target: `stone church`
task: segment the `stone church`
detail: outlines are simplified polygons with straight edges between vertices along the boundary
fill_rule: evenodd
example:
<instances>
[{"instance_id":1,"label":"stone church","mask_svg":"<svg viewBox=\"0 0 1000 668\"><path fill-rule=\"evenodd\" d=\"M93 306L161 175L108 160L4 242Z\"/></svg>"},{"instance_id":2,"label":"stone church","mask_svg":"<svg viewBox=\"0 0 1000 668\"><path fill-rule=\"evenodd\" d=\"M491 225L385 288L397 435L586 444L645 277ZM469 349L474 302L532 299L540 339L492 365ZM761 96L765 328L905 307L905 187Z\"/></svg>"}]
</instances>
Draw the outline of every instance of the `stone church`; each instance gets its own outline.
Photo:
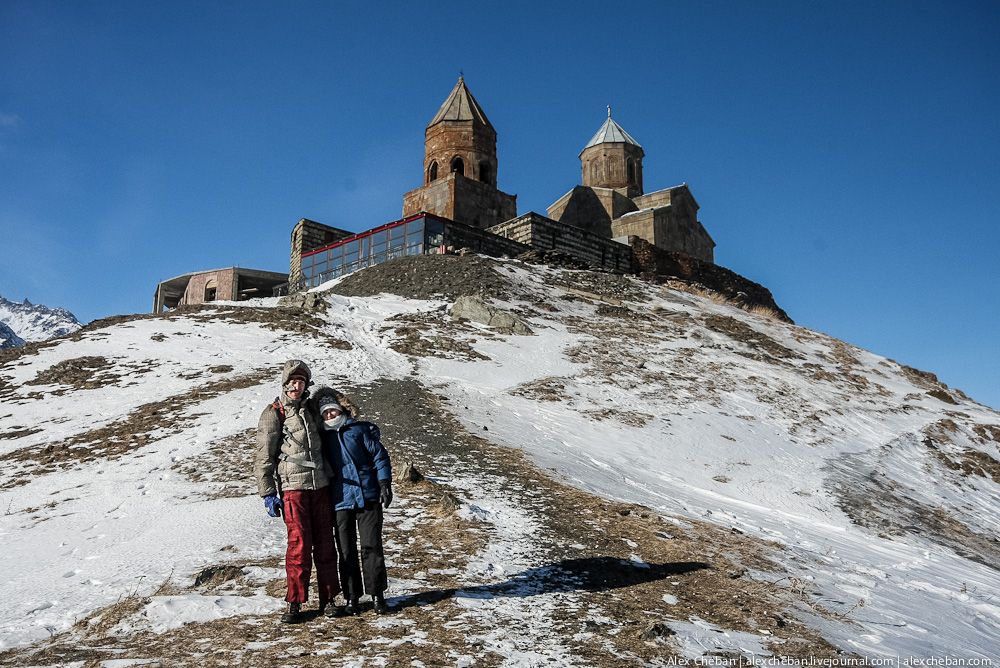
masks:
<instances>
[{"instance_id":1,"label":"stone church","mask_svg":"<svg viewBox=\"0 0 1000 668\"><path fill-rule=\"evenodd\" d=\"M613 119L609 107L607 120L581 151L582 182L547 208L549 218L578 227L599 235L623 240L635 235L664 250L681 252L707 262L714 262L714 242L697 218L698 205L686 184L643 194L643 150L640 144Z\"/></svg>"},{"instance_id":2,"label":"stone church","mask_svg":"<svg viewBox=\"0 0 1000 668\"><path fill-rule=\"evenodd\" d=\"M679 278L710 287L741 303L765 305L786 318L767 289L714 263L714 242L697 217L699 206L686 183L646 193L643 169L644 149L612 116L610 106L606 120L580 152L581 182L547 208L547 216L531 211L518 216L516 196L500 190L496 130L461 76L425 129L425 145L420 186L403 194L402 218L357 233L303 218L292 229L288 282L271 287L285 275L239 269L187 274L158 285L154 310L218 299L243 299L271 292L275 296L309 289L362 268L407 255L446 253L464 250L495 256L517 256L530 252L549 262L571 255L576 265L609 271ZM211 285L211 280L233 288L223 294Z\"/></svg>"},{"instance_id":3,"label":"stone church","mask_svg":"<svg viewBox=\"0 0 1000 668\"><path fill-rule=\"evenodd\" d=\"M612 118L609 106L607 119L580 153L582 182L549 206L547 220L601 237L626 243L629 236L639 237L664 250L681 252L706 262L714 262L714 242L697 217L698 205L686 183L646 194L643 190L643 147ZM403 217L426 211L460 223L486 229L516 219L516 196L500 191L497 185L498 165L496 149L497 132L461 77L425 130L424 185L404 195ZM535 219L546 219L533 213Z\"/></svg>"},{"instance_id":4,"label":"stone church","mask_svg":"<svg viewBox=\"0 0 1000 668\"><path fill-rule=\"evenodd\" d=\"M292 229L288 283L273 289L274 294L302 291L358 269L401 256L466 250L496 256L514 256L531 251L564 253L593 268L630 273L658 271L677 260L666 255L673 252L701 263L714 263L714 244L697 217L698 205L686 184L644 194L643 147L611 117L610 107L606 121L581 151L582 182L549 206L546 216L531 211L518 216L516 196L500 190L496 130L461 76L425 129L421 185L403 195L402 218L357 233L303 218ZM187 275L158 287L156 309L194 302L214 298L178 285Z\"/></svg>"}]
</instances>

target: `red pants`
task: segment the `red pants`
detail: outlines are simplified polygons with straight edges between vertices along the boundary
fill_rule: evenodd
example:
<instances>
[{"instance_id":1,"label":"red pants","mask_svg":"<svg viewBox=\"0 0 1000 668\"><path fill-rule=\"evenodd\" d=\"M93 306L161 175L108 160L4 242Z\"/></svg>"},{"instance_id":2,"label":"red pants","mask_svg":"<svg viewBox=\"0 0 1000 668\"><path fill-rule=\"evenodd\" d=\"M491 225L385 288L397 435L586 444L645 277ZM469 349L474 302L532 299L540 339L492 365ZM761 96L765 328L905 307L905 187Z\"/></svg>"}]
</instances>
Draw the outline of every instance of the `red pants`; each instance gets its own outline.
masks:
<instances>
[{"instance_id":1,"label":"red pants","mask_svg":"<svg viewBox=\"0 0 1000 668\"><path fill-rule=\"evenodd\" d=\"M333 514L328 488L316 491L306 490L286 490L282 496L284 520L287 528L287 547L285 564L287 580L286 601L301 603L307 601L312 562L315 558L320 604L332 601L340 591L333 535Z\"/></svg>"}]
</instances>

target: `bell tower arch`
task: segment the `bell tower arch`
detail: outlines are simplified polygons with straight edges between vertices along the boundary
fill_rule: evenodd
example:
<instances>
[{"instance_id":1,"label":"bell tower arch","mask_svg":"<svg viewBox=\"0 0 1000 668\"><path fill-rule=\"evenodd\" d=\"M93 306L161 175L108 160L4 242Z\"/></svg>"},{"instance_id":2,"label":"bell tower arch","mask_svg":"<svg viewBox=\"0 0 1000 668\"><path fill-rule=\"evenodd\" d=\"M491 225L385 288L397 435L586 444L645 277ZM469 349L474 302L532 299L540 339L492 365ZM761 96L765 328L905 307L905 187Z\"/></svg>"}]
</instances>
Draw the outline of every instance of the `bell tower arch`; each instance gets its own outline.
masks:
<instances>
[{"instance_id":1,"label":"bell tower arch","mask_svg":"<svg viewBox=\"0 0 1000 668\"><path fill-rule=\"evenodd\" d=\"M436 173L438 179L451 173L458 173L470 179L482 182L495 188L497 169L496 132L492 125L464 82L464 77L460 77L457 83L437 113L425 129L425 171L429 176L433 164L449 166L447 170L438 169Z\"/></svg>"}]
</instances>

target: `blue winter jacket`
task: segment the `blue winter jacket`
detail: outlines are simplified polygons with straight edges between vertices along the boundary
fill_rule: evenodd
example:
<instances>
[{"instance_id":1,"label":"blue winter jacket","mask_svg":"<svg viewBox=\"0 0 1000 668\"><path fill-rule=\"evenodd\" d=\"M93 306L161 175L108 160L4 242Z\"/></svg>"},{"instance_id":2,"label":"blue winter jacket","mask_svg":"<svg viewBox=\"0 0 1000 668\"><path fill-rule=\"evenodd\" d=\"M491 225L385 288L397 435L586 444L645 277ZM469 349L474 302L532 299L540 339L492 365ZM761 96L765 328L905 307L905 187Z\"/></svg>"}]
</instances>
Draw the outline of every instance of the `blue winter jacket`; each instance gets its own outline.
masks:
<instances>
[{"instance_id":1,"label":"blue winter jacket","mask_svg":"<svg viewBox=\"0 0 1000 668\"><path fill-rule=\"evenodd\" d=\"M380 495L380 481L392 481L391 465L388 453L380 441L380 431L377 425L349 418L337 431L320 428L324 451L324 456L333 469L334 477L330 485L331 495L335 510L362 509L367 502L378 502Z\"/></svg>"}]
</instances>

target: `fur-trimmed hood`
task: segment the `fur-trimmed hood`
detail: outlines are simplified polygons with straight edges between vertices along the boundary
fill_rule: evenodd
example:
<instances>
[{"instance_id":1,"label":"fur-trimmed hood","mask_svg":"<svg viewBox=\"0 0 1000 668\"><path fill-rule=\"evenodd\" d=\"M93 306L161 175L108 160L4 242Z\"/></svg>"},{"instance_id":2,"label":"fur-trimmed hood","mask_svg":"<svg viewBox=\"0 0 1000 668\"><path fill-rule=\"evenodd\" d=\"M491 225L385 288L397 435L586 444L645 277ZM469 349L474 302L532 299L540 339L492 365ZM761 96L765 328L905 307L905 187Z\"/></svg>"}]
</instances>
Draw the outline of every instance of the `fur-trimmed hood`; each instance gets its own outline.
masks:
<instances>
[{"instance_id":1,"label":"fur-trimmed hood","mask_svg":"<svg viewBox=\"0 0 1000 668\"><path fill-rule=\"evenodd\" d=\"M308 379L306 383L307 387L312 384L311 379L311 372L307 364L301 360L296 359L292 359L285 362L282 373L282 386L286 385L292 375L296 373L304 375Z\"/></svg>"},{"instance_id":2,"label":"fur-trimmed hood","mask_svg":"<svg viewBox=\"0 0 1000 668\"><path fill-rule=\"evenodd\" d=\"M320 400L326 396L332 396L344 409L346 414L355 419L359 418L360 412L359 407L345 394L333 388L323 386L314 390L308 400L310 405L317 414Z\"/></svg>"}]
</instances>

